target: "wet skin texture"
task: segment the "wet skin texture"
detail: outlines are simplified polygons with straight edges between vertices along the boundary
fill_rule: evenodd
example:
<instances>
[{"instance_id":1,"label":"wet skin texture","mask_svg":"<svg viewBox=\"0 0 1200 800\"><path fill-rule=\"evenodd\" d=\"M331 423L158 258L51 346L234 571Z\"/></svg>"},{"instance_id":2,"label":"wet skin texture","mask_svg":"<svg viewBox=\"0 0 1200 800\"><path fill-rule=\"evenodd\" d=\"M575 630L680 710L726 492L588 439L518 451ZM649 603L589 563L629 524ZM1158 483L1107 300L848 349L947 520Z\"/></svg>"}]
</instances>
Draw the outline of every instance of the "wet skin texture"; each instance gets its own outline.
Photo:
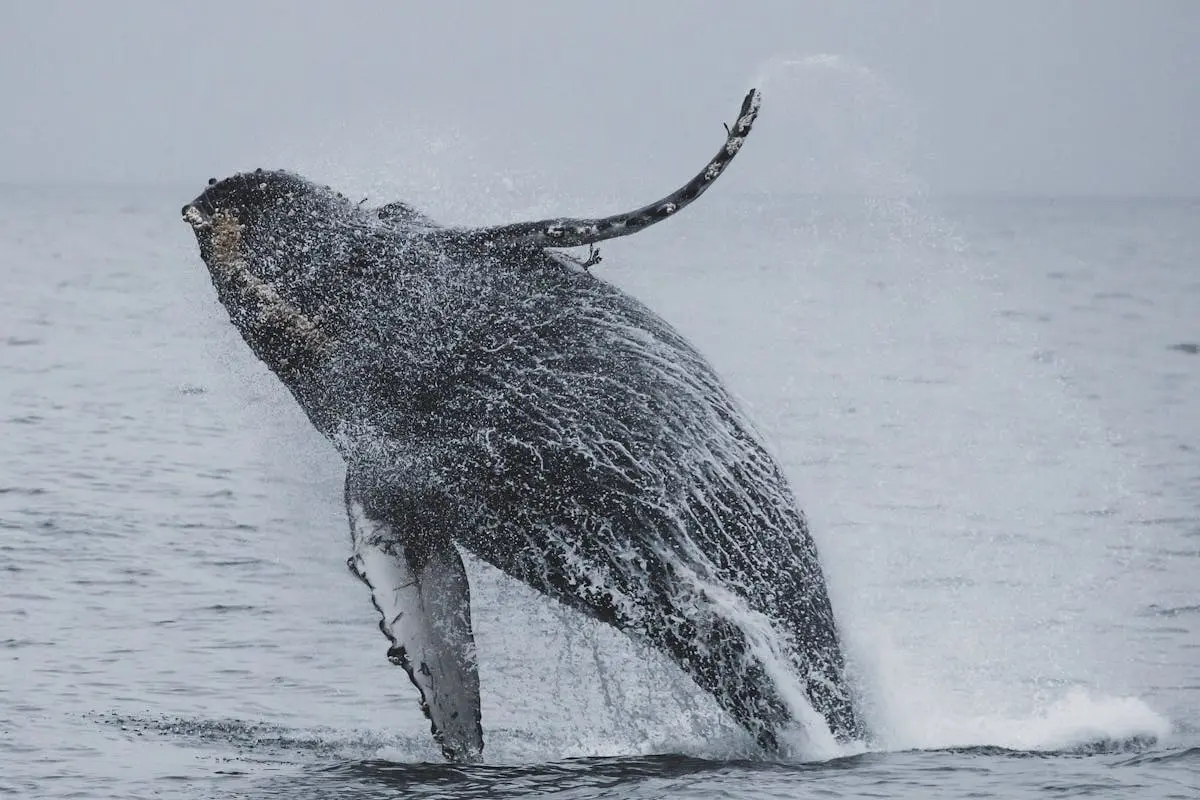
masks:
<instances>
[{"instance_id":1,"label":"wet skin texture","mask_svg":"<svg viewBox=\"0 0 1200 800\"><path fill-rule=\"evenodd\" d=\"M736 154L757 113L757 93L750 93L718 156L687 185L654 205L602 220L550 220L483 229L443 229L403 203L368 209L291 173L257 171L215 182L184 209L223 305L253 351L286 385L316 427L333 442L347 463L346 494L354 547L349 567L371 588L392 661L406 668L447 758L478 759L483 747L469 593L457 546L560 602L665 651L768 749L778 748L778 733L793 720L771 665L784 664L838 738L863 735L846 683L837 629L812 539L784 476L714 371L685 339L645 306L587 271L599 256L581 262L549 247L584 245L635 232L676 212L705 190Z\"/></svg>"}]
</instances>

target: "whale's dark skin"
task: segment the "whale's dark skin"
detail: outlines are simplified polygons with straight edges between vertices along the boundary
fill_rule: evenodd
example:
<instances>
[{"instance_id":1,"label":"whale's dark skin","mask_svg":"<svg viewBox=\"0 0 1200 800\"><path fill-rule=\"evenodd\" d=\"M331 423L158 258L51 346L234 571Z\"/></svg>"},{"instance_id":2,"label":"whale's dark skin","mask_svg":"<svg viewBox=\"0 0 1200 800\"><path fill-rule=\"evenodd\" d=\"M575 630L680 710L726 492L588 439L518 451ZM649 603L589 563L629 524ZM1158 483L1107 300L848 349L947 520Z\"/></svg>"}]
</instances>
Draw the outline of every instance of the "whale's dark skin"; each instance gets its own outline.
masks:
<instances>
[{"instance_id":1,"label":"whale's dark skin","mask_svg":"<svg viewBox=\"0 0 1200 800\"><path fill-rule=\"evenodd\" d=\"M700 196L737 153L757 114L758 94L750 93L719 154L688 185L656 204L603 220L552 220L481 229L443 229L403 203L370 210L288 172L248 172L214 183L185 209L222 304L250 347L289 389L318 430L332 441L347 463L346 500L355 548L349 567L370 587L393 662L405 666L447 759L476 760L483 747L469 589L457 546L556 600L662 649L766 748L793 717L771 669L770 642L838 739L863 734L846 682L838 634L815 547L784 476L708 363L683 337L644 305L586 270L599 256L581 262L548 248L588 245L654 224Z\"/></svg>"}]
</instances>

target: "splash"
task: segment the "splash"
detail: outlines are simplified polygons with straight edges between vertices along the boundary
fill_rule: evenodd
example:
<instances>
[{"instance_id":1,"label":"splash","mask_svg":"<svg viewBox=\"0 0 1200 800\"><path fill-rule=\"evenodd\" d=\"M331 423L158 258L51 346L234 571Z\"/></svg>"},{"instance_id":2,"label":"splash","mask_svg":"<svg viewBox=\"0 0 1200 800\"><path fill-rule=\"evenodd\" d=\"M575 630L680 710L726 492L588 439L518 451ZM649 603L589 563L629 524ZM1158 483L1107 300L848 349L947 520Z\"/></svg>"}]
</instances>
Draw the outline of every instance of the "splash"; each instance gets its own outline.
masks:
<instances>
[{"instance_id":1,"label":"splash","mask_svg":"<svg viewBox=\"0 0 1200 800\"><path fill-rule=\"evenodd\" d=\"M1130 665L1112 660L1111 620L1148 589L1113 591L1136 579L1115 561L1142 533L1150 502L1136 490L1137 468L1109 447L1113 437L1079 395L1035 355L1045 349L1044 332L1000 313L1021 299L1003 295L1025 275L998 275L928 202L922 173L926 151L912 103L869 68L843 55L772 56L753 75L765 98L756 158L769 151L768 189L784 197L770 254L785 253L752 304L777 305L792 298L786 341L804 343L805 353L764 354L754 370L772 383L767 431L803 439L805 467L793 473L803 502L809 509L872 727L883 749L991 746L1025 750L1072 750L1103 742L1160 741L1171 732L1171 721L1142 700L1106 687L1139 685ZM800 407L794 396L813 397L851 411L833 414ZM814 420L801 434L788 412ZM816 431L838 430L830 445ZM801 376L781 385L779 374Z\"/></svg>"},{"instance_id":2,"label":"splash","mask_svg":"<svg viewBox=\"0 0 1200 800\"><path fill-rule=\"evenodd\" d=\"M1058 699L1026 716L960 716L937 714L914 714L892 734L896 737L891 744L896 749L940 749L979 746L992 746L1021 751L1063 752L1139 748L1168 740L1172 732L1172 722L1137 698L1094 694L1083 687L1073 687Z\"/></svg>"}]
</instances>

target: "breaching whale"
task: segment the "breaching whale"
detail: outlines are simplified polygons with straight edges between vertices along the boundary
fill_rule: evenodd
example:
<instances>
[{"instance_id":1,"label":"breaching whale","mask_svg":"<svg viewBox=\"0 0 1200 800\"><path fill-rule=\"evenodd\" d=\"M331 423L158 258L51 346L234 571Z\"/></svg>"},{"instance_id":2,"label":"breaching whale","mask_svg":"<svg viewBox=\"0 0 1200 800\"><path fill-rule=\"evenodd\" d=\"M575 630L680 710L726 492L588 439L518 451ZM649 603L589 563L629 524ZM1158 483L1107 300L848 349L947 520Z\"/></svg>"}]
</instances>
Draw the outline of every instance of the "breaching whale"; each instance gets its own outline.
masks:
<instances>
[{"instance_id":1,"label":"breaching whale","mask_svg":"<svg viewBox=\"0 0 1200 800\"><path fill-rule=\"evenodd\" d=\"M316 428L330 439L347 464L345 494L353 547L348 567L369 587L392 662L406 669L445 758L475 761L484 748L469 589L458 547L560 602L664 651L767 749L793 715L774 671L778 656L837 737L850 740L864 733L847 683L839 637L813 539L781 470L710 365L679 333L640 302L589 272L599 254L581 260L553 248L585 246L637 232L676 213L710 187L738 152L757 117L761 95L751 90L717 155L688 183L664 199L632 212L599 219L555 219L476 229L442 227L402 202L371 209L289 172L256 170L216 181L183 208L222 304L249 347L285 384Z\"/></svg>"}]
</instances>

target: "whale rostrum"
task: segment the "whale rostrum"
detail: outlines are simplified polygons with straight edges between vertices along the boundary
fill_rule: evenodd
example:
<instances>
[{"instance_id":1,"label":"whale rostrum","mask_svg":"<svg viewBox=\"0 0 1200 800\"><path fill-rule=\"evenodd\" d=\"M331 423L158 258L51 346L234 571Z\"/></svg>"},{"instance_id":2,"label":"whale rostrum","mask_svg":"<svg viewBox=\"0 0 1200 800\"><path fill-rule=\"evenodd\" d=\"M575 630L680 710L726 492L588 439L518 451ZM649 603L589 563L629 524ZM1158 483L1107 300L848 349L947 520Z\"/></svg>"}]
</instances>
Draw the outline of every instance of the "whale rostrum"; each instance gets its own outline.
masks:
<instances>
[{"instance_id":1,"label":"whale rostrum","mask_svg":"<svg viewBox=\"0 0 1200 800\"><path fill-rule=\"evenodd\" d=\"M814 543L785 476L715 371L685 338L640 302L588 271L599 259L595 243L637 232L672 216L707 190L738 153L759 112L760 94L750 91L715 158L676 192L634 211L596 219L561 218L484 228L443 227L403 202L369 208L290 172L257 170L214 182L184 209L222 305L252 351L283 382L316 428L331 441L347 465L345 495L353 547L348 566L369 588L392 661L408 673L437 742L448 760L477 760L484 747L470 592L460 548L549 597L664 652L765 748L778 748L780 733L814 709L840 740L864 734L847 682L839 636ZM593 248L585 260L560 251L579 245Z\"/></svg>"}]
</instances>

